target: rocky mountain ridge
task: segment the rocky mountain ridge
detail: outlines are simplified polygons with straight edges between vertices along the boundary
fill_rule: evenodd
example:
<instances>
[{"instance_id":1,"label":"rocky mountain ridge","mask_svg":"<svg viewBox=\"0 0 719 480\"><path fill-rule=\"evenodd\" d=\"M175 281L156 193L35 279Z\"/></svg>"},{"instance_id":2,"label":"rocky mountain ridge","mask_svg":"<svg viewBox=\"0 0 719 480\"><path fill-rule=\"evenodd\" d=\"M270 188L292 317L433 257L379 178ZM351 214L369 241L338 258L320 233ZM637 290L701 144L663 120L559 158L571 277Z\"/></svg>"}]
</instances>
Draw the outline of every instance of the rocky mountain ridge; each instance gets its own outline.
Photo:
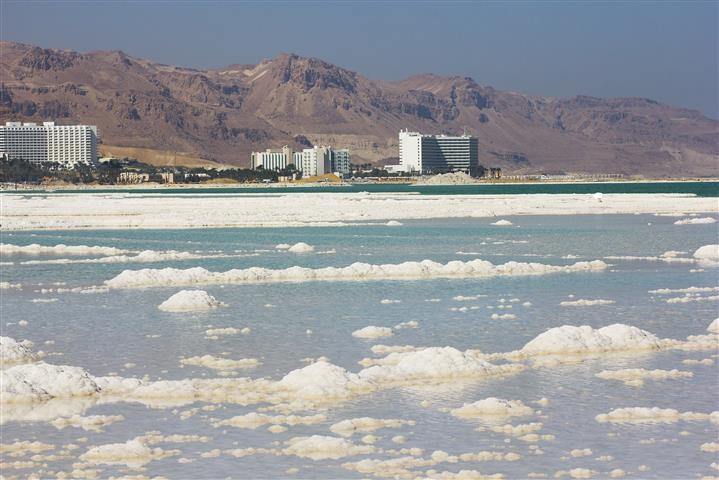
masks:
<instances>
[{"instance_id":1,"label":"rocky mountain ridge","mask_svg":"<svg viewBox=\"0 0 719 480\"><path fill-rule=\"evenodd\" d=\"M470 77L419 75L395 82L371 80L359 74L318 59L283 54L255 65L233 65L212 71L172 66L137 58L118 51L78 52L43 48L11 42L0 43L0 120L34 121L54 120L60 123L86 123L99 125L103 152L118 154L131 150L144 152L148 160L163 163L209 160L234 165L248 166L250 151L289 144L297 147L325 143L352 149L354 162L376 161L397 156L397 132L403 127L427 133L471 133L480 139L480 162L487 166L500 166L507 172L539 172L618 173L651 176L717 176L719 153L719 123L693 110L673 107L643 98L604 99L586 96L561 99L508 92L479 84Z\"/></svg>"}]
</instances>

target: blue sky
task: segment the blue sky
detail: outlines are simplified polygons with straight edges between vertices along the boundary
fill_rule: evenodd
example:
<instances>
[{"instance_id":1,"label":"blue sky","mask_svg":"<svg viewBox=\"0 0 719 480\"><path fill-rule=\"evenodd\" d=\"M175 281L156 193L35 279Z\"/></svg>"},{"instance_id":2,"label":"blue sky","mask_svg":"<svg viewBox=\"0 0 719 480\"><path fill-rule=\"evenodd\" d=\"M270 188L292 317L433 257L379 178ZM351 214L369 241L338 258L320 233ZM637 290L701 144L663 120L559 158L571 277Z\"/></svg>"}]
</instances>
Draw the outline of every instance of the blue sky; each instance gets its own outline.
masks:
<instances>
[{"instance_id":1,"label":"blue sky","mask_svg":"<svg viewBox=\"0 0 719 480\"><path fill-rule=\"evenodd\" d=\"M714 118L719 118L718 71L718 46L719 2L605 2L601 3L541 2L346 2L134 1L116 2L3 0L0 4L1 39L83 51L120 49L129 54L165 63L201 68L218 67L234 63L254 63L286 51L317 57L356 71L374 79L399 79L418 73L471 76L481 84L532 94L565 97L582 94L606 97L637 96L650 98L674 105L697 109Z\"/></svg>"}]
</instances>

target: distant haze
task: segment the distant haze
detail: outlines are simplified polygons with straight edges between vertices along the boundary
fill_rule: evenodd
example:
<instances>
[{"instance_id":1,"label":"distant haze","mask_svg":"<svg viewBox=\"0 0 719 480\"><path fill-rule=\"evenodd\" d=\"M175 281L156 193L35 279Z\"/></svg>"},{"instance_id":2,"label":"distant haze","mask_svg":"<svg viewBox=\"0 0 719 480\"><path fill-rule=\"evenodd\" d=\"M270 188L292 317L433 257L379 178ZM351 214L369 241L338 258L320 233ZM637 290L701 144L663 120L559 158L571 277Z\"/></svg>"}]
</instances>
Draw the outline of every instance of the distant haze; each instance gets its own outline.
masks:
<instances>
[{"instance_id":1,"label":"distant haze","mask_svg":"<svg viewBox=\"0 0 719 480\"><path fill-rule=\"evenodd\" d=\"M253 64L286 51L321 58L376 79L397 80L419 73L471 76L480 84L532 94L565 97L582 94L606 97L647 97L672 105L697 109L712 118L719 118L717 25L719 10L717 2L647 2L590 4L586 3L471 3L393 2L334 3L162 2L103 3L77 2L21 2L4 0L0 5L2 39L80 51L121 49L131 55L165 63L201 68L215 68L231 64Z\"/></svg>"}]
</instances>

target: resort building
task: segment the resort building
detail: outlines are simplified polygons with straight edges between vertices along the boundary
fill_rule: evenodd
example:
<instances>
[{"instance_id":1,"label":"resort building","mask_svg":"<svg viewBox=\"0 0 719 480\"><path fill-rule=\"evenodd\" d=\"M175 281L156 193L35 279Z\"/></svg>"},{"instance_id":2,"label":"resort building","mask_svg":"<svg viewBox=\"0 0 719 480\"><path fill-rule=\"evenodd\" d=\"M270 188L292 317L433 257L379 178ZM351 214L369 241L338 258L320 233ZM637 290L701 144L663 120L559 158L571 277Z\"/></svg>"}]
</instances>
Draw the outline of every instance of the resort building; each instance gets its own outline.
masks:
<instances>
[{"instance_id":1,"label":"resort building","mask_svg":"<svg viewBox=\"0 0 719 480\"><path fill-rule=\"evenodd\" d=\"M252 169L256 169L261 166L266 170L284 170L288 165L294 161L294 156L293 149L286 145L279 149L268 149L263 152L251 152L251 165Z\"/></svg>"},{"instance_id":2,"label":"resort building","mask_svg":"<svg viewBox=\"0 0 719 480\"><path fill-rule=\"evenodd\" d=\"M42 126L34 123L6 122L5 126L0 126L0 156L12 159L21 159L35 164L50 163L57 163L67 167L72 167L78 164L94 164L97 160L97 140L98 134L96 126L82 125L57 125L53 122L43 122Z\"/></svg>"},{"instance_id":3,"label":"resort building","mask_svg":"<svg viewBox=\"0 0 719 480\"><path fill-rule=\"evenodd\" d=\"M349 149L340 149L336 150L331 150L331 169L333 173L338 173L341 175L345 175L349 174L351 170L350 163L350 159L351 157Z\"/></svg>"},{"instance_id":4,"label":"resort building","mask_svg":"<svg viewBox=\"0 0 719 480\"><path fill-rule=\"evenodd\" d=\"M476 177L479 168L478 151L478 139L469 135L454 136L442 135L426 135L416 132L411 132L403 129L399 134L399 167L393 166L393 170L412 173L432 174L456 171L463 171Z\"/></svg>"},{"instance_id":5,"label":"resort building","mask_svg":"<svg viewBox=\"0 0 719 480\"><path fill-rule=\"evenodd\" d=\"M303 149L301 164L297 165L298 170L302 171L303 176L314 176L323 175L332 171L331 166L331 148L323 146L315 146L311 148Z\"/></svg>"}]
</instances>

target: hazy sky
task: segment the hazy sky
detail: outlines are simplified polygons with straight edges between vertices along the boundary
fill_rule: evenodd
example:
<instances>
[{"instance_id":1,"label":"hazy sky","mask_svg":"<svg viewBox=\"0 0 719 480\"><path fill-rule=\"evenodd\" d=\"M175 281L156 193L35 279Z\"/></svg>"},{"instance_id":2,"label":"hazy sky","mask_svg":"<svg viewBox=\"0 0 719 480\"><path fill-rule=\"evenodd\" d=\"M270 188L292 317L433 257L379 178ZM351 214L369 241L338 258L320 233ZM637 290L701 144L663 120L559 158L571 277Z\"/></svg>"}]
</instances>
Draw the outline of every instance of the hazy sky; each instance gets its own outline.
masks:
<instances>
[{"instance_id":1,"label":"hazy sky","mask_svg":"<svg viewBox=\"0 0 719 480\"><path fill-rule=\"evenodd\" d=\"M481 84L532 94L568 97L577 94L601 96L643 96L674 105L698 109L714 118L719 118L718 73L718 2L606 2L602 3L532 2L491 3L473 2L238 2L143 1L121 2L2 0L0 4L1 39L82 51L122 49L128 54L170 64L198 67L219 67L233 63L254 63L286 51L316 57L359 72L373 79L398 79L418 73L471 76Z\"/></svg>"}]
</instances>

